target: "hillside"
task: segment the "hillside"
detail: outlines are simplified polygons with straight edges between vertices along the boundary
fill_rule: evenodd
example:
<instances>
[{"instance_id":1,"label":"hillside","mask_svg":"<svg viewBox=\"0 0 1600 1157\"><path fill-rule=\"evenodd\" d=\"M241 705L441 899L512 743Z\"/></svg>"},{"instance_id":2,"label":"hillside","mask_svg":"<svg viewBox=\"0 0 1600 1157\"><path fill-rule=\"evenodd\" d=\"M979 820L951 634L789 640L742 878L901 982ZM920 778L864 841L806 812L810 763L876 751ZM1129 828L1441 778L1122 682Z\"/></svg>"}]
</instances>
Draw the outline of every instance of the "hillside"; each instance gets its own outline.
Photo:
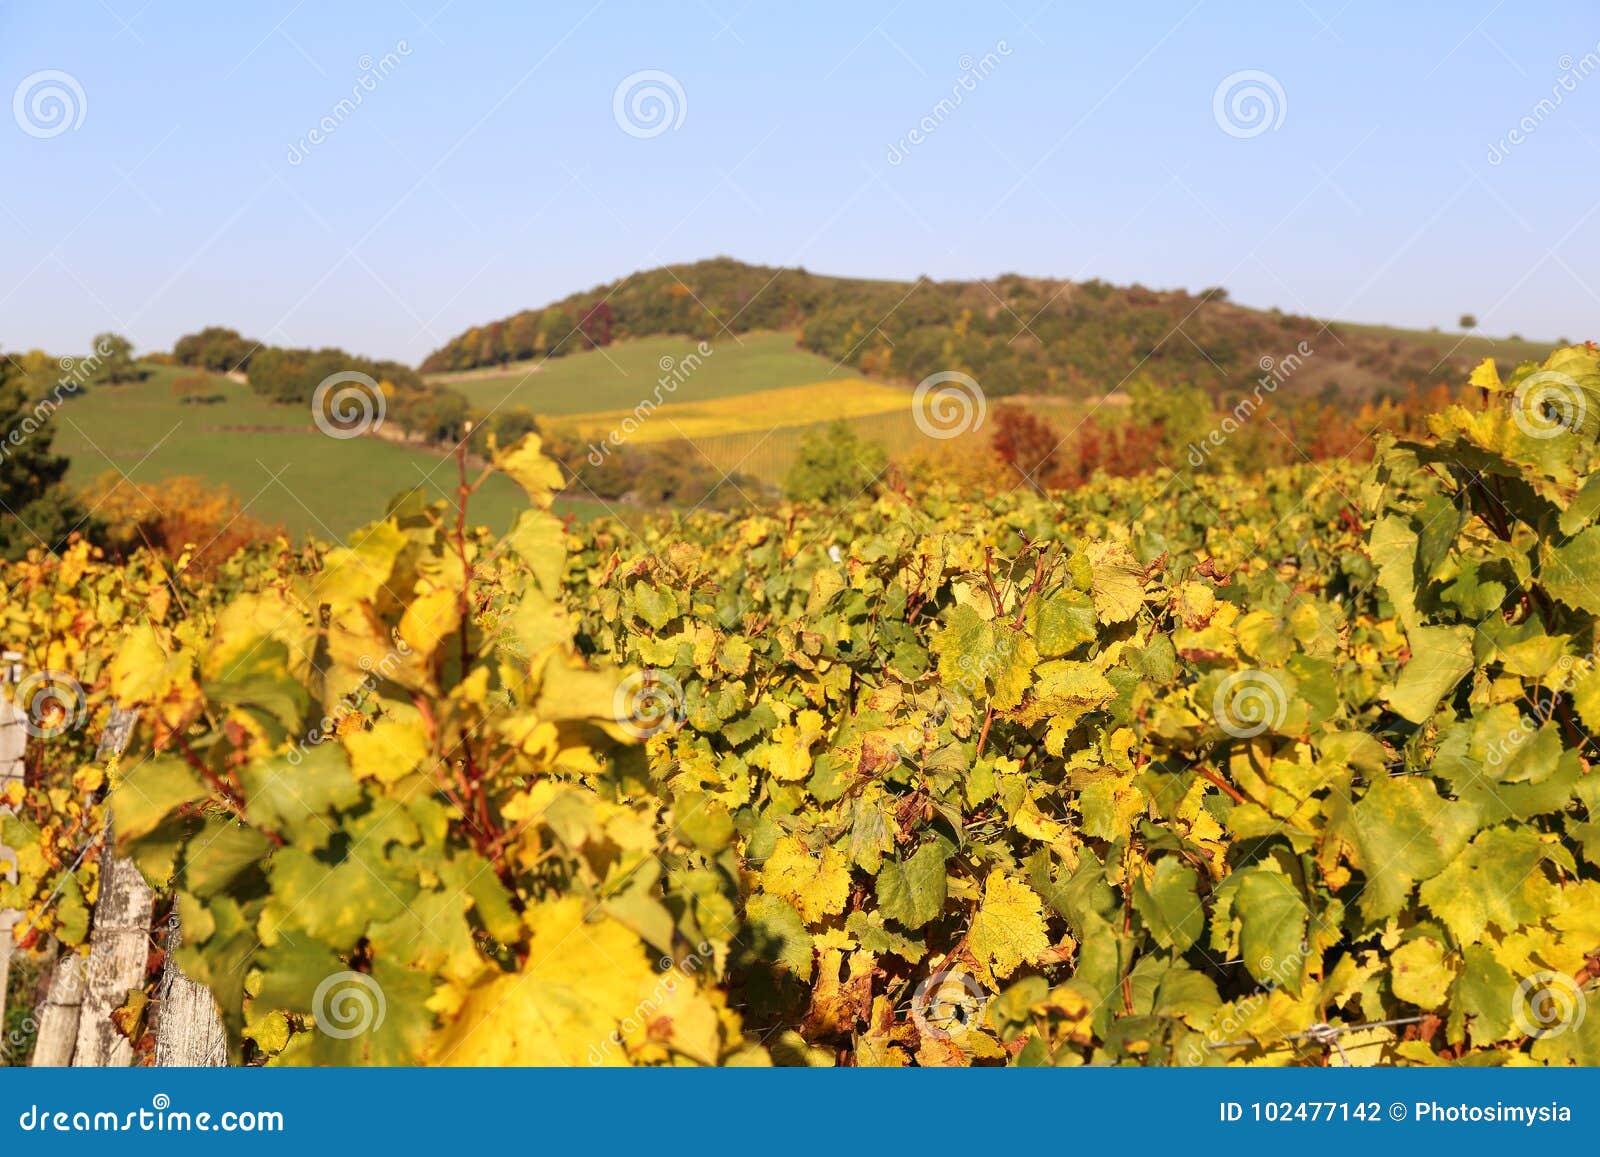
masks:
<instances>
[{"instance_id":1,"label":"hillside","mask_svg":"<svg viewBox=\"0 0 1600 1157\"><path fill-rule=\"evenodd\" d=\"M211 374L214 402L188 405L173 395L172 382L186 372L179 367L151 366L145 381L115 386L96 386L80 392L57 414L54 448L72 460L67 483L78 489L120 472L141 484L177 475L193 475L212 485L231 489L254 518L297 535L341 536L384 512L390 499L416 489L431 500L448 495L456 473L440 452L370 437L336 440L319 433L307 408L270 402L242 385ZM513 483L497 474L474 499L476 515L487 525L506 528L522 505Z\"/></svg>"},{"instance_id":2,"label":"hillside","mask_svg":"<svg viewBox=\"0 0 1600 1157\"><path fill-rule=\"evenodd\" d=\"M662 399L675 405L733 397L752 392L786 388L854 376L831 362L798 347L790 334L753 333L716 343L710 356L700 356L694 341L680 336L617 341L603 349L548 361L534 360L428 376L429 385L445 386L464 397L473 408L521 407L542 415L556 417L632 408L643 397L651 395L662 378L674 381Z\"/></svg>"},{"instance_id":3,"label":"hillside","mask_svg":"<svg viewBox=\"0 0 1600 1157\"><path fill-rule=\"evenodd\" d=\"M545 361L630 338L672 334L718 343L756 330L794 333L801 348L858 373L910 382L942 370L961 369L979 378L990 397L1020 394L1097 395L1137 375L1160 385L1193 384L1219 395L1241 390L1296 353L1302 342L1309 351L1281 384L1286 391L1361 396L1457 380L1485 355L1510 365L1543 355L1538 343L1337 323L1232 304L1223 290L1171 291L1005 275L986 281L912 282L834 277L719 258L687 265L649 270L468 330L428 356L420 369L431 374L479 370L527 360Z\"/></svg>"}]
</instances>

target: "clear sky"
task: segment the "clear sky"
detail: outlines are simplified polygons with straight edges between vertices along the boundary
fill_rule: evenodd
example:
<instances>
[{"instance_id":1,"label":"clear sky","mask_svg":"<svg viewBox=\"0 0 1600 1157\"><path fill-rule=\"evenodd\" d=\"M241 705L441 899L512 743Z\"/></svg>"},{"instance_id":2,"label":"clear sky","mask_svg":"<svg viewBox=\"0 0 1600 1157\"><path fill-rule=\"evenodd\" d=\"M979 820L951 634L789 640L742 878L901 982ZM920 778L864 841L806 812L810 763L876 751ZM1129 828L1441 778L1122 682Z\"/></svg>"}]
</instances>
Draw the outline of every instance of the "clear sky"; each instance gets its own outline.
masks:
<instances>
[{"instance_id":1,"label":"clear sky","mask_svg":"<svg viewBox=\"0 0 1600 1157\"><path fill-rule=\"evenodd\" d=\"M165 349L178 334L217 322L277 344L333 345L414 362L459 330L646 267L719 255L853 276L987 277L1006 271L1187 289L1223 284L1243 303L1337 318L1450 328L1472 311L1486 333L1600 339L1600 10L1592 3L1409 3L1326 0L1089 4L1008 0L962 3L561 0L549 3L52 0L0 5L0 95L13 99L0 131L0 347L77 352L102 328L126 332L141 349ZM666 123L614 106L619 83L645 69L668 74ZM1223 79L1244 71L1269 108L1215 99Z\"/></svg>"}]
</instances>

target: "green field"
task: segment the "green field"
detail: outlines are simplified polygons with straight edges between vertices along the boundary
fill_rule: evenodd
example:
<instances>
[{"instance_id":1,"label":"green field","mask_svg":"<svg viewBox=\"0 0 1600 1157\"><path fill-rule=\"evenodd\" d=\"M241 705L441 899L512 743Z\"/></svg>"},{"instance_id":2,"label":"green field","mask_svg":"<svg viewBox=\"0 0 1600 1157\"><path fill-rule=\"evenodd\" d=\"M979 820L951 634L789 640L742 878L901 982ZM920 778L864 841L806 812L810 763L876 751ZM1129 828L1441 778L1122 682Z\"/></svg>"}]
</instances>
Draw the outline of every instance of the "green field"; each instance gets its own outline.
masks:
<instances>
[{"instance_id":1,"label":"green field","mask_svg":"<svg viewBox=\"0 0 1600 1157\"><path fill-rule=\"evenodd\" d=\"M664 372L661 359L670 358L673 365L697 350L696 340L688 337L653 337L620 342L603 349L487 370L430 376L429 381L448 386L466 397L473 406L488 409L504 405L524 408L542 416L562 416L612 410L630 410L642 399L653 398ZM751 333L734 337L728 334L708 344L712 351L674 390L662 392L662 400L675 403L703 401L834 379L859 378L859 372L798 348L792 335L777 333Z\"/></svg>"},{"instance_id":2,"label":"green field","mask_svg":"<svg viewBox=\"0 0 1600 1157\"><path fill-rule=\"evenodd\" d=\"M367 437L339 440L322 435L311 423L309 412L268 403L240 384L216 378L220 402L202 405L182 403L170 393L173 379L194 370L154 365L150 378L135 384L92 387L66 403L55 415L55 451L71 458L70 485L86 487L101 475L119 470L140 483L175 475L194 475L233 490L248 513L268 525L280 525L295 536L308 532L327 538L341 538L352 529L381 516L389 500L420 486L437 499L455 486L456 465L439 454ZM503 530L527 503L513 482L495 474L473 500L473 520ZM264 427L248 430L222 427Z\"/></svg>"},{"instance_id":3,"label":"green field","mask_svg":"<svg viewBox=\"0 0 1600 1157\"><path fill-rule=\"evenodd\" d=\"M1503 373L1525 361L1541 362L1557 343L1554 339L1547 341L1532 341L1519 336L1493 338L1476 332L1468 334L1457 331L1429 331L1378 325L1337 322L1332 326L1341 333L1350 331L1385 339L1402 339L1422 343L1437 351L1439 356L1469 357L1476 361L1486 357L1494 358Z\"/></svg>"}]
</instances>

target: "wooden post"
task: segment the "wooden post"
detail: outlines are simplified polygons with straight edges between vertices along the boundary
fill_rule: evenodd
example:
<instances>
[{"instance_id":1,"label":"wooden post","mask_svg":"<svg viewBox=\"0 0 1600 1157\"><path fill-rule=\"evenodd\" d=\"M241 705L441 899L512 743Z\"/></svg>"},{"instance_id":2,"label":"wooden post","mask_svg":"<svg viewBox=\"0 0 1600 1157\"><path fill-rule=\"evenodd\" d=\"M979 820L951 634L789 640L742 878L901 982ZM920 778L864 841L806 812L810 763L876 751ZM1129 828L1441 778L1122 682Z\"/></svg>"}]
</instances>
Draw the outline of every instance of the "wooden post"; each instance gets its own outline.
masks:
<instances>
[{"instance_id":1,"label":"wooden post","mask_svg":"<svg viewBox=\"0 0 1600 1157\"><path fill-rule=\"evenodd\" d=\"M80 1013L77 1042L72 1061L75 1067L126 1067L133 1062L132 1044L116 1029L111 1014L125 1002L130 991L144 987L149 951L149 932L155 896L132 861L114 854L108 821L105 858L102 863L98 900L95 905L86 974L86 986Z\"/></svg>"},{"instance_id":2,"label":"wooden post","mask_svg":"<svg viewBox=\"0 0 1600 1157\"><path fill-rule=\"evenodd\" d=\"M35 1067L65 1067L71 1064L77 1038L81 1005L85 987L83 957L75 950L69 949L57 958L46 998L39 1013L36 1040L31 1064Z\"/></svg>"},{"instance_id":3,"label":"wooden post","mask_svg":"<svg viewBox=\"0 0 1600 1157\"><path fill-rule=\"evenodd\" d=\"M110 1015L125 1002L130 991L144 988L149 949L149 934L155 895L131 860L116 855L111 821L108 815L104 831L99 892L93 913L89 955L85 968L85 984L72 1063L77 1067L126 1067L133 1062L132 1044L115 1027ZM131 732L138 713L115 708L102 736L96 758L103 759L120 752Z\"/></svg>"},{"instance_id":4,"label":"wooden post","mask_svg":"<svg viewBox=\"0 0 1600 1157\"><path fill-rule=\"evenodd\" d=\"M27 739L24 714L7 698L0 695L0 795L11 782L23 780L25 767L24 761ZM8 993L9 971L14 943L12 929L21 918L21 913L15 910L0 910L0 1014L4 1010ZM16 853L11 849L0 844L0 869L13 883L16 878ZM0 814L9 814L10 807L0 803Z\"/></svg>"},{"instance_id":5,"label":"wooden post","mask_svg":"<svg viewBox=\"0 0 1600 1157\"><path fill-rule=\"evenodd\" d=\"M176 962L175 953L181 939L180 926L175 912L169 922L169 931L156 1025L157 1031L155 1065L161 1067L221 1067L227 1065L228 1053L227 1039L215 1000L207 988L185 977Z\"/></svg>"}]
</instances>

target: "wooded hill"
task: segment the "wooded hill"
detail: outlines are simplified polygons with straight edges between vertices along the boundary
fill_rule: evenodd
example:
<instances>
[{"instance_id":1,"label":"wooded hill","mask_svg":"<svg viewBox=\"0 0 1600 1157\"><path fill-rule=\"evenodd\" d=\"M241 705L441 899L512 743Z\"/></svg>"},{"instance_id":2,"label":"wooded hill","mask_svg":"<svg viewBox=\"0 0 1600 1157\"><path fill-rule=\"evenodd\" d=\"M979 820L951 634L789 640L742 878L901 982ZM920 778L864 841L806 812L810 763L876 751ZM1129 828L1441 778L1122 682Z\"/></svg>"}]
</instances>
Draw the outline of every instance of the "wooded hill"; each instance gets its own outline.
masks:
<instances>
[{"instance_id":1,"label":"wooded hill","mask_svg":"<svg viewBox=\"0 0 1600 1157\"><path fill-rule=\"evenodd\" d=\"M962 370L979 378L987 394L1096 395L1138 376L1159 385L1193 384L1215 393L1236 392L1290 359L1285 391L1359 396L1457 380L1486 354L1514 362L1536 355L1533 343L1337 323L1232 304L1222 288L1191 292L1003 275L987 281L896 281L833 277L718 258L645 271L466 331L430 355L420 367L424 373L452 372L571 353L631 337L677 333L711 341L759 329L792 331L801 346L866 374L911 382L943 370Z\"/></svg>"}]
</instances>

